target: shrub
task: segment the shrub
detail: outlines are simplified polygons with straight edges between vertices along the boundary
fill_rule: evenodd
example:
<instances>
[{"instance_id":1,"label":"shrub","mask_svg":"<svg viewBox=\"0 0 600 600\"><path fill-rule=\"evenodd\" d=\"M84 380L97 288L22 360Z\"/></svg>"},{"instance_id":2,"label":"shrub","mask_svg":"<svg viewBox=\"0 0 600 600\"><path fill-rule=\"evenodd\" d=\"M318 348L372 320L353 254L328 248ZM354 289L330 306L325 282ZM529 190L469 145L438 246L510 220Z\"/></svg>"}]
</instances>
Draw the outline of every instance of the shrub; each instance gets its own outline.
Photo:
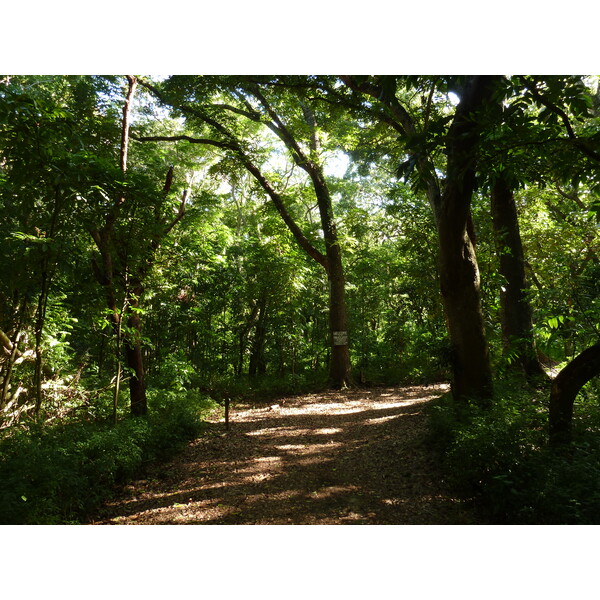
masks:
<instances>
[{"instance_id":1,"label":"shrub","mask_svg":"<svg viewBox=\"0 0 600 600\"><path fill-rule=\"evenodd\" d=\"M431 411L431 441L440 452L447 482L456 490L473 500L490 522L509 524L600 524L600 419L597 402L584 402L577 407L578 418L575 423L573 444L560 449L551 448L547 443L547 405L545 392L528 390L513 383L498 386L496 399L492 408L486 411L470 406L457 410L450 396L442 398Z\"/></svg>"},{"instance_id":2,"label":"shrub","mask_svg":"<svg viewBox=\"0 0 600 600\"><path fill-rule=\"evenodd\" d=\"M145 462L167 457L200 432L202 425L201 417L213 404L197 394L163 394L151 394L150 413L147 418L125 419L114 426L100 423L81 423L51 427L32 424L28 429L9 432L0 442L0 522L6 524L46 524L76 522L112 494L116 485L124 482L140 471Z\"/></svg>"}]
</instances>

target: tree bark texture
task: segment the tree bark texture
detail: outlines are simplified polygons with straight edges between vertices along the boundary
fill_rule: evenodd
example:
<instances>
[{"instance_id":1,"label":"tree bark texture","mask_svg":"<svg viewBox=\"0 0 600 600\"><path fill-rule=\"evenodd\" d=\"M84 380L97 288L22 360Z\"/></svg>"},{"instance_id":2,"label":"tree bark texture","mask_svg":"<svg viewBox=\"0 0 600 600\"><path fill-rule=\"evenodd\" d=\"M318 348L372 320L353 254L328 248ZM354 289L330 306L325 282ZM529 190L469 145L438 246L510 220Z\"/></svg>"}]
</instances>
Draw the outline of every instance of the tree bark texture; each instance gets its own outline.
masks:
<instances>
[{"instance_id":1,"label":"tree bark texture","mask_svg":"<svg viewBox=\"0 0 600 600\"><path fill-rule=\"evenodd\" d=\"M527 296L528 286L525 274L525 264L514 194L504 177L500 176L493 185L491 196L491 208L496 249L499 260L499 271L504 280L500 293L500 311L503 342L506 354L513 354L515 359L511 364L523 370L528 378L546 376L537 356L533 334L532 310Z\"/></svg>"},{"instance_id":2,"label":"tree bark texture","mask_svg":"<svg viewBox=\"0 0 600 600\"><path fill-rule=\"evenodd\" d=\"M455 399L462 402L471 397L485 403L492 398L492 377L480 297L480 277L474 245L468 230L472 197L475 189L475 171L480 129L477 113L483 109L492 97L495 77L486 76L472 76L465 82L447 140L447 179L436 211L440 253L440 282L451 346L453 374L452 391Z\"/></svg>"},{"instance_id":3,"label":"tree bark texture","mask_svg":"<svg viewBox=\"0 0 600 600\"><path fill-rule=\"evenodd\" d=\"M554 380L551 387L549 417L549 425L550 443L557 444L568 442L571 438L571 426L575 399L582 387L594 377L600 375L600 341L581 353L565 366Z\"/></svg>"},{"instance_id":4,"label":"tree bark texture","mask_svg":"<svg viewBox=\"0 0 600 600\"><path fill-rule=\"evenodd\" d=\"M480 276L473 246L465 229L460 236L444 223L439 227L440 257L440 281L451 347L451 356L453 376L452 391L455 399L461 401L471 398L485 401L492 397L492 378L480 299Z\"/></svg>"}]
</instances>

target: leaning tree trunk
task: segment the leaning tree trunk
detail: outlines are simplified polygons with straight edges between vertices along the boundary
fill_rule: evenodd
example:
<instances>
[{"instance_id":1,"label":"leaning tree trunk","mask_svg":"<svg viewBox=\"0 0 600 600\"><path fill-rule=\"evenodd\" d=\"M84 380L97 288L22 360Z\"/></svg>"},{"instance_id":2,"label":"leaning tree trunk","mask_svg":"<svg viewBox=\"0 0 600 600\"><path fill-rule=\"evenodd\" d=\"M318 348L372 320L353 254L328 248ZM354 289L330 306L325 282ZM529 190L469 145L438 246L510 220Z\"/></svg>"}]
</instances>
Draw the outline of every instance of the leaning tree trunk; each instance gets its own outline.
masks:
<instances>
[{"instance_id":1,"label":"leaning tree trunk","mask_svg":"<svg viewBox=\"0 0 600 600\"><path fill-rule=\"evenodd\" d=\"M21 354L18 349L19 339L23 322L23 317L27 304L24 302L22 306L12 340L0 329L0 413L12 398L9 394L12 385L10 385L13 367ZM0 425L2 420L0 416Z\"/></svg>"},{"instance_id":2,"label":"leaning tree trunk","mask_svg":"<svg viewBox=\"0 0 600 600\"><path fill-rule=\"evenodd\" d=\"M504 279L500 294L500 307L502 334L506 354L514 354L516 360L510 363L523 370L528 378L547 377L537 357L533 335L532 311L527 295L528 286L526 281L524 256L514 195L505 178L501 175L494 184L492 189L491 202L494 235L499 261L499 271Z\"/></svg>"},{"instance_id":3,"label":"leaning tree trunk","mask_svg":"<svg viewBox=\"0 0 600 600\"><path fill-rule=\"evenodd\" d=\"M582 387L594 377L600 375L600 341L581 353L565 366L553 381L550 396L549 425L550 442L554 445L570 441L571 436L571 426L573 414L573 408L576 397Z\"/></svg>"},{"instance_id":4,"label":"leaning tree trunk","mask_svg":"<svg viewBox=\"0 0 600 600\"><path fill-rule=\"evenodd\" d=\"M480 297L480 276L473 241L469 234L470 208L475 186L475 173L480 124L476 115L491 99L495 78L486 76L471 76L463 87L459 104L447 138L447 179L443 192L435 208L440 250L440 282L451 346L453 373L452 391L455 399L461 401L471 398L485 403L492 398L492 377Z\"/></svg>"}]
</instances>

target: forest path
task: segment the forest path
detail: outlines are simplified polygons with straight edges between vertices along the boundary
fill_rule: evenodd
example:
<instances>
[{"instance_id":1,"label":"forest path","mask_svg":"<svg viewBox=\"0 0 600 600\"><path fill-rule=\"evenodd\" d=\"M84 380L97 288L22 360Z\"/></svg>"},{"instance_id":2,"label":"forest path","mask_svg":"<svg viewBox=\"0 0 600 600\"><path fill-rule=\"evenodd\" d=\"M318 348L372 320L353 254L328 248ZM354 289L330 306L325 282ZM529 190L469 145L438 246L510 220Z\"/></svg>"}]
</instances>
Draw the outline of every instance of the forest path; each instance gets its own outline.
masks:
<instances>
[{"instance_id":1,"label":"forest path","mask_svg":"<svg viewBox=\"0 0 600 600\"><path fill-rule=\"evenodd\" d=\"M225 433L221 415L215 415L208 434L194 441L170 462L151 468L146 478L126 486L119 498L107 503L91 524L469 524L478 522L476 516L459 500L444 489L434 456L425 443L427 420L424 408L448 389L445 385L397 388L376 388L314 394L280 400L277 406L256 407L236 404L232 413L231 429Z\"/></svg>"}]
</instances>

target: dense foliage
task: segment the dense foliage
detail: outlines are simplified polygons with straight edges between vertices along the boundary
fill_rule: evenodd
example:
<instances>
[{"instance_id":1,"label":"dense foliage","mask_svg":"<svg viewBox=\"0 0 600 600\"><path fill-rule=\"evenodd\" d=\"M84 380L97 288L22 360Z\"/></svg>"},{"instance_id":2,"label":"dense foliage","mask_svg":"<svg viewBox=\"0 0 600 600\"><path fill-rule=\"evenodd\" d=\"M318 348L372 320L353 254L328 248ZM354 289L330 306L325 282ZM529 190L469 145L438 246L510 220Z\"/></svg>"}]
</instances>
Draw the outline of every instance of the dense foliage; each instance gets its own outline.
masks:
<instances>
[{"instance_id":1,"label":"dense foliage","mask_svg":"<svg viewBox=\"0 0 600 600\"><path fill-rule=\"evenodd\" d=\"M494 408L487 411L472 408L458 413L448 397L442 398L431 410L431 442L438 451L446 472L448 484L471 500L481 513L484 521L494 524L597 524L600 507L600 480L597 475L600 458L600 413L598 404L599 386L590 386L583 392L574 424L573 441L557 450L547 444L548 405L545 391L521 391L516 381L504 381L497 391Z\"/></svg>"},{"instance_id":2,"label":"dense foliage","mask_svg":"<svg viewBox=\"0 0 600 600\"><path fill-rule=\"evenodd\" d=\"M47 524L75 522L86 517L90 510L95 509L114 492L115 486L140 473L150 461L165 459L202 431L202 417L214 404L198 395L154 394L151 400L151 413L148 418L123 419L116 425L94 421L73 422L59 426L42 426L34 423L27 428L14 431L0 439L0 522L7 524Z\"/></svg>"},{"instance_id":3,"label":"dense foliage","mask_svg":"<svg viewBox=\"0 0 600 600\"><path fill-rule=\"evenodd\" d=\"M592 77L314 76L174 76L164 79L127 76L5 76L0 79L0 481L4 522L57 522L79 518L114 485L175 441L196 434L198 399L273 395L322 387L452 381L453 396L438 409L436 433L454 483L488 503L493 519L509 522L595 522L598 388L594 381L600 317L600 235L598 230L600 145L598 80ZM568 363L575 367L554 385L550 419L569 450L548 444L549 384L541 367L553 376ZM588 348L585 371L574 360ZM572 428L569 412L578 396Z\"/></svg>"}]
</instances>

